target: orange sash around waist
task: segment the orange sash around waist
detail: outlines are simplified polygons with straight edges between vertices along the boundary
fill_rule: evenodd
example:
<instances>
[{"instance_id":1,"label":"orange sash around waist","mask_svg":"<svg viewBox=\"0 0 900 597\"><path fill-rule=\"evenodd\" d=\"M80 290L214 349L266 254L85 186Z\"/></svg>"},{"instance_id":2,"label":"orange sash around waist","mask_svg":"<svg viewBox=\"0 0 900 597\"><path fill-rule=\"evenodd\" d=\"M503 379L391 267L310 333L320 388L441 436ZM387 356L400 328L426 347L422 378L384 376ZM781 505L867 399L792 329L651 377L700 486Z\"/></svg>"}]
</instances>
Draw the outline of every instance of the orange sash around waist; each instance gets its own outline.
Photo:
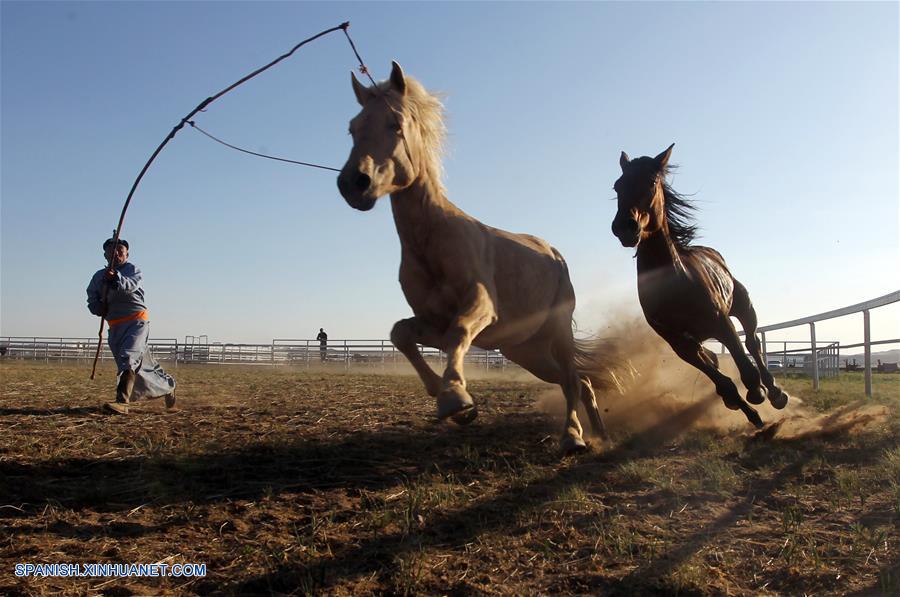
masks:
<instances>
[{"instance_id":1,"label":"orange sash around waist","mask_svg":"<svg viewBox=\"0 0 900 597\"><path fill-rule=\"evenodd\" d=\"M142 310L117 319L107 320L110 327L114 327L115 326L129 321L140 320L149 320L149 315L146 310Z\"/></svg>"}]
</instances>

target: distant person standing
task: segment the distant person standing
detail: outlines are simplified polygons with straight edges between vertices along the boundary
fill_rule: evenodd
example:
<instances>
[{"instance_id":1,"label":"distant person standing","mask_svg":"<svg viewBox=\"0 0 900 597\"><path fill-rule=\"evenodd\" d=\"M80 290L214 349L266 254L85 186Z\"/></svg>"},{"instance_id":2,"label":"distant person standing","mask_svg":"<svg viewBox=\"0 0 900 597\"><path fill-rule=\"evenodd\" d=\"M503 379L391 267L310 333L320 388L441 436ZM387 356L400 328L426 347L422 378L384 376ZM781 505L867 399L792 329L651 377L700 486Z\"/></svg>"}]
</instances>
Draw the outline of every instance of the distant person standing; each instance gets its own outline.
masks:
<instances>
[{"instance_id":1,"label":"distant person standing","mask_svg":"<svg viewBox=\"0 0 900 597\"><path fill-rule=\"evenodd\" d=\"M128 261L129 243L121 238L117 242L112 238L104 241L103 248L107 261L113 265L97 271L93 276L87 289L87 303L89 311L95 315L106 318L109 326L108 342L118 369L116 401L104 403L105 412L128 415L128 403L136 399L164 397L167 409L175 406L175 380L160 367L151 354L148 342L149 336L149 318L144 301L141 270Z\"/></svg>"},{"instance_id":2,"label":"distant person standing","mask_svg":"<svg viewBox=\"0 0 900 597\"><path fill-rule=\"evenodd\" d=\"M326 362L327 344L328 336L322 327L320 330L316 338L320 344L320 358L321 362Z\"/></svg>"}]
</instances>

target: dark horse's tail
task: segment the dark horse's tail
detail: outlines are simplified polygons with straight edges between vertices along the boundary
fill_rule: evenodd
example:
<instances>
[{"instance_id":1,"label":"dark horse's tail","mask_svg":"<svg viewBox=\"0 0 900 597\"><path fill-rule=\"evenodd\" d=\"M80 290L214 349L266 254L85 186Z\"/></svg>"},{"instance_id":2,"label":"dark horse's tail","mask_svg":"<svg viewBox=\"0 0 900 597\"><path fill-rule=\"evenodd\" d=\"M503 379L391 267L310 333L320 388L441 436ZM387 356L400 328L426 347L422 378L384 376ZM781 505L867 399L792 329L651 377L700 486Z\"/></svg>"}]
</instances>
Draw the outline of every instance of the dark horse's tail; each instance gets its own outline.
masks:
<instances>
[{"instance_id":1,"label":"dark horse's tail","mask_svg":"<svg viewBox=\"0 0 900 597\"><path fill-rule=\"evenodd\" d=\"M588 379L595 391L623 393L625 379L634 376L634 369L622 354L614 339L591 338L591 339L575 339L575 363L578 373Z\"/></svg>"}]
</instances>

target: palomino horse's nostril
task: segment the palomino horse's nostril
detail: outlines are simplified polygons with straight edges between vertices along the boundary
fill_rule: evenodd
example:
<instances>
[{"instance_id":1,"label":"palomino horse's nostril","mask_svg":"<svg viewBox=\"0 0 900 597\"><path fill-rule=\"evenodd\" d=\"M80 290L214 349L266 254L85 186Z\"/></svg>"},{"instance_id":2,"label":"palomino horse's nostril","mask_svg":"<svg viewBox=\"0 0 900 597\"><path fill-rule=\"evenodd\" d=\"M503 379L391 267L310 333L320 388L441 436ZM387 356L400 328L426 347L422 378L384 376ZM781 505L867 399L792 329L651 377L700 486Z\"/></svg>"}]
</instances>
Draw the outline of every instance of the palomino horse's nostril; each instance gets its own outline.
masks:
<instances>
[{"instance_id":1,"label":"palomino horse's nostril","mask_svg":"<svg viewBox=\"0 0 900 597\"><path fill-rule=\"evenodd\" d=\"M368 189L371 183L370 176L360 173L356 179L355 184L356 188L361 191Z\"/></svg>"}]
</instances>

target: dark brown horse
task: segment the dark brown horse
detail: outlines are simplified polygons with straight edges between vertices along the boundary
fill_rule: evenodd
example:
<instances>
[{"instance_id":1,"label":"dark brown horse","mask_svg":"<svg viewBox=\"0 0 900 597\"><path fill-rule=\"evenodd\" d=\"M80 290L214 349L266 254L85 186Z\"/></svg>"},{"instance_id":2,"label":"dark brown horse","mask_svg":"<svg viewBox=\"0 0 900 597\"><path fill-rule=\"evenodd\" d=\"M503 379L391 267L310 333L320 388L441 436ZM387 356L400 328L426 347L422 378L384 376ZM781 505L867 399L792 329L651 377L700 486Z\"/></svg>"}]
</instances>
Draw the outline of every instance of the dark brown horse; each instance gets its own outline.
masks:
<instances>
[{"instance_id":1,"label":"dark brown horse","mask_svg":"<svg viewBox=\"0 0 900 597\"><path fill-rule=\"evenodd\" d=\"M619 160L623 175L613 184L618 200L618 211L612 223L612 231L625 247L636 247L639 300L648 323L669 344L679 357L704 373L714 382L717 392L729 409L742 411L755 426L761 427L763 423L757 411L748 404L761 404L765 399L760 386L765 385L770 403L779 410L787 404L788 396L775 382L762 357L756 333L757 317L745 287L733 277L720 254L712 248L692 245L696 230L690 219L693 206L665 182L673 145L654 158L645 156L632 160L623 151ZM719 371L717 355L700 344L707 339L716 339L729 350L740 372L741 380L747 389L746 402L742 399L734 382ZM746 333L746 346L756 363L756 368L745 353L730 317L737 317Z\"/></svg>"}]
</instances>

